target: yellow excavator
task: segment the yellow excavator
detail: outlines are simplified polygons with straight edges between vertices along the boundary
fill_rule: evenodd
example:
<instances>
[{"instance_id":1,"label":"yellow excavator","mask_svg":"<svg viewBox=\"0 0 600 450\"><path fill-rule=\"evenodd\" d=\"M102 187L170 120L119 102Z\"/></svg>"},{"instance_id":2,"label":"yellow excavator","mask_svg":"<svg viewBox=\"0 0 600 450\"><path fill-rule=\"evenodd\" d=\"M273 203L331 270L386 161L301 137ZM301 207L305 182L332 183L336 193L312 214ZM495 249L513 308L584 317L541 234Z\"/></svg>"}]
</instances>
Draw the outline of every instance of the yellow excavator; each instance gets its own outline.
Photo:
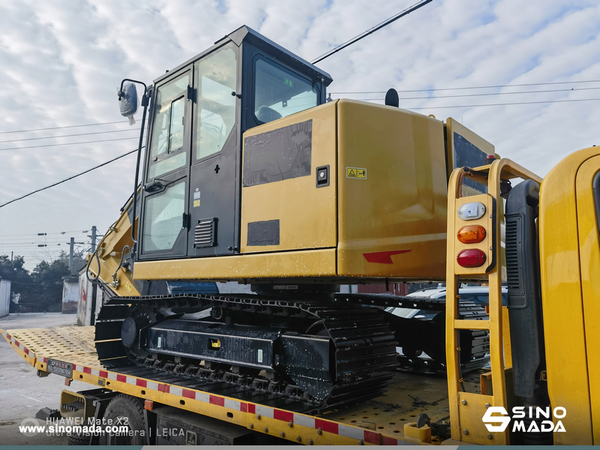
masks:
<instances>
[{"instance_id":1,"label":"yellow excavator","mask_svg":"<svg viewBox=\"0 0 600 450\"><path fill-rule=\"evenodd\" d=\"M149 121L141 187L90 261L90 269L115 295L103 307L95 326L98 356L106 367L134 364L228 382L315 404L316 410L382 394L397 363L396 337L386 320L382 308L400 300L372 295L338 294L339 285L445 279L446 182L455 165L481 165L494 147L452 120L442 121L398 108L392 92L386 106L347 100L326 101L326 88L332 77L245 26L217 42L213 47L161 77L144 93L143 104L149 106ZM253 289L222 295L173 289L173 282L188 280L236 281ZM437 358L429 363L443 369L443 320L435 323ZM478 348L464 352L465 363L485 357L485 338L471 340ZM135 90L128 82L121 89L122 106L137 103L127 95ZM412 347L413 360L423 350Z\"/></svg>"},{"instance_id":2,"label":"yellow excavator","mask_svg":"<svg viewBox=\"0 0 600 450\"><path fill-rule=\"evenodd\" d=\"M598 211L600 202L599 151L587 149L584 165L592 172L580 178L586 190L573 197L575 178L580 177L574 156L568 168L554 170L539 192L540 178L499 158L492 145L451 118L444 121L398 108L398 95L388 91L385 106L349 100L326 101L326 87L333 81L328 74L245 26L143 88L142 105L149 118L143 157L141 135L134 194L87 264L91 275L111 295L96 320L96 347L100 361L107 369L141 366L179 376L207 379L309 405L306 410L316 411L375 397L385 391L397 364L396 348L405 345L383 308L410 305L444 312L445 320L410 328L411 333L436 341L411 350L415 366L424 348L442 348L429 364L448 371L453 440L486 443L489 435L481 418L488 406L508 407L509 399L526 399L532 407L562 406L577 413L568 427L582 429L582 443L599 442L600 424L592 370L599 364L587 349L600 339L600 332L594 322L598 291L593 268L598 266L598 220L591 210L578 210L579 194ZM339 292L339 285L448 280L448 305L393 296ZM461 394L463 366L488 354L492 357L493 379L483 400ZM461 303L457 287L463 280L490 283L490 301L487 307ZM189 287L198 281L231 281L239 283L239 292L211 293ZM120 89L121 110L132 116L137 100L131 79ZM508 305L502 305L500 286L508 280ZM514 374L514 392L508 394L505 381L509 372ZM561 234L564 215L569 216L569 236ZM531 178L512 188L510 178ZM592 296L582 301L569 287ZM590 230L578 234L577 227L583 224Z\"/></svg>"}]
</instances>

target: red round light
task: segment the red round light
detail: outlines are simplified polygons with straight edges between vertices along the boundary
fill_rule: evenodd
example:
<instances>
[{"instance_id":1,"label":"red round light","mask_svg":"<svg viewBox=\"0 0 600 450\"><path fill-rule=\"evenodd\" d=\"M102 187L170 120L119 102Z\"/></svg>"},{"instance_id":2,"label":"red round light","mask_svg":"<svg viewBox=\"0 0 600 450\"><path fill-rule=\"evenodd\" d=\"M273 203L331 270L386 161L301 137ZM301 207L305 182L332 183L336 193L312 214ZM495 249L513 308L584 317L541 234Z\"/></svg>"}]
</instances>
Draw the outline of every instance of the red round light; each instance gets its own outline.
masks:
<instances>
[{"instance_id":1,"label":"red round light","mask_svg":"<svg viewBox=\"0 0 600 450\"><path fill-rule=\"evenodd\" d=\"M486 254L482 250L478 249L467 249L463 250L458 254L457 259L458 264L463 267L479 267L485 263L486 259Z\"/></svg>"}]
</instances>

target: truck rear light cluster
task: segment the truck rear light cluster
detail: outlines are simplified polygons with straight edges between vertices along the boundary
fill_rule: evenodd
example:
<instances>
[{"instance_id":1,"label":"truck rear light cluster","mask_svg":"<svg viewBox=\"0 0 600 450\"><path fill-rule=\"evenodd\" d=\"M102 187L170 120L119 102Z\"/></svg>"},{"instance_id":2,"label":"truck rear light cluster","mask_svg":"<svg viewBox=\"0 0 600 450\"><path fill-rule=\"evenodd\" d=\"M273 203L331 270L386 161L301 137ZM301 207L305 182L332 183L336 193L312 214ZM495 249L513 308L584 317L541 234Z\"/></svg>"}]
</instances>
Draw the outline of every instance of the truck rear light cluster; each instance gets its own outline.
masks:
<instances>
[{"instance_id":1,"label":"truck rear light cluster","mask_svg":"<svg viewBox=\"0 0 600 450\"><path fill-rule=\"evenodd\" d=\"M485 217L487 208L485 204L478 201L471 201L460 206L457 210L458 220L466 222L457 233L457 238L459 242L467 245L460 248L456 258L457 264L464 268L477 268L482 266L486 263L487 255L487 248L488 244L486 239L487 233L485 226L481 223L487 223Z\"/></svg>"}]
</instances>

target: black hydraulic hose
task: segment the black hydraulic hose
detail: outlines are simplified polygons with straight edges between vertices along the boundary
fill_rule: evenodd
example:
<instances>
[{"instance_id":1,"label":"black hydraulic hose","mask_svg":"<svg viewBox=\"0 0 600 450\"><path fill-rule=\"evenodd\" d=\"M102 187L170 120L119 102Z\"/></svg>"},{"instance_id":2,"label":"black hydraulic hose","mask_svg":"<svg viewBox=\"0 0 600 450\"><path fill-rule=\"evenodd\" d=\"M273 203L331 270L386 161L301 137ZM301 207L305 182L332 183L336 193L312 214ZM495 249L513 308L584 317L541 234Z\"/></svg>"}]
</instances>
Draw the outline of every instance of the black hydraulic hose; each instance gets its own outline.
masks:
<instances>
[{"instance_id":1,"label":"black hydraulic hose","mask_svg":"<svg viewBox=\"0 0 600 450\"><path fill-rule=\"evenodd\" d=\"M86 277L89 282L94 283L105 285L106 283L103 282L100 277L101 269L101 265L100 260L98 254L98 249L96 249L89 259L86 266ZM96 276L94 277L90 277L90 265L95 256L96 260L97 259L98 268L98 272Z\"/></svg>"},{"instance_id":2,"label":"black hydraulic hose","mask_svg":"<svg viewBox=\"0 0 600 450\"><path fill-rule=\"evenodd\" d=\"M124 265L125 257L127 253L126 250L129 250L130 255L132 251L132 249L130 246L126 245L125 246L122 251L119 265L115 271L113 275L113 277L115 276L119 269L123 267Z\"/></svg>"}]
</instances>

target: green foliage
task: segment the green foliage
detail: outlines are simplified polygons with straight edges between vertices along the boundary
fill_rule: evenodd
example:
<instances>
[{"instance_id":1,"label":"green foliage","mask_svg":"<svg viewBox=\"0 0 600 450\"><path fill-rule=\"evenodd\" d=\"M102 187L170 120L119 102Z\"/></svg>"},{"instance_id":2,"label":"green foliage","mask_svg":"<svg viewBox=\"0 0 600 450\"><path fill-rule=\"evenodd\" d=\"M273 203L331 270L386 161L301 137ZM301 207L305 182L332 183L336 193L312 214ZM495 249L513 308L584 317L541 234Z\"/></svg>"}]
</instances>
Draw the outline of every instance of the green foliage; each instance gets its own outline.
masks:
<instances>
[{"instance_id":1,"label":"green foliage","mask_svg":"<svg viewBox=\"0 0 600 450\"><path fill-rule=\"evenodd\" d=\"M21 255L14 257L12 263L7 255L0 255L0 277L12 282L11 288L14 293L22 294L19 303L21 311L45 311L51 309L60 311L60 304L62 300L63 277L70 275L68 261L68 256L51 262L41 261L30 274L24 267L24 259Z\"/></svg>"},{"instance_id":2,"label":"green foliage","mask_svg":"<svg viewBox=\"0 0 600 450\"><path fill-rule=\"evenodd\" d=\"M0 255L0 276L1 278L12 282L11 287L12 292L21 294L21 301L28 301L31 296L32 279L30 274L24 267L25 262L24 257L20 256L14 257L12 263L9 256L5 255Z\"/></svg>"},{"instance_id":3,"label":"green foliage","mask_svg":"<svg viewBox=\"0 0 600 450\"><path fill-rule=\"evenodd\" d=\"M62 278L70 275L68 263L66 263L62 260L56 260L50 263L43 261L38 264L34 269L32 273L32 278L35 284L38 305L45 310L54 305L60 304L62 300L63 283Z\"/></svg>"}]
</instances>

